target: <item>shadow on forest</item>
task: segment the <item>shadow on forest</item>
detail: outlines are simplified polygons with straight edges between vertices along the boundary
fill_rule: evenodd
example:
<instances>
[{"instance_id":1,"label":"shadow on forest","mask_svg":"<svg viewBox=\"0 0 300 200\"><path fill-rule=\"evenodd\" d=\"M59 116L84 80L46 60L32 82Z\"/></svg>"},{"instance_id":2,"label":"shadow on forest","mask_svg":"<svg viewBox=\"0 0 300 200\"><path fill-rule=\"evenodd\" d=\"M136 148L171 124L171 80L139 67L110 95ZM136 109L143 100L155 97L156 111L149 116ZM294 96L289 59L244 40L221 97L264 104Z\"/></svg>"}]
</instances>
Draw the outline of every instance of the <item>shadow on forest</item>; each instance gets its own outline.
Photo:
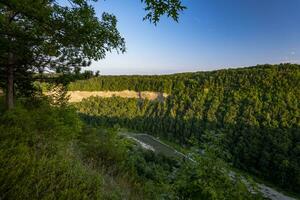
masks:
<instances>
[{"instance_id":1,"label":"shadow on forest","mask_svg":"<svg viewBox=\"0 0 300 200\"><path fill-rule=\"evenodd\" d=\"M150 116L130 118L124 117L98 116L93 116L82 113L80 113L81 118L89 124L98 126L111 127L117 125L121 127L125 127L136 131L148 133L152 135L162 137L170 141L184 146L189 144L189 140L193 138L203 143L203 135L209 135L222 136L220 148L230 153L232 157L231 161L235 167L249 172L274 183L286 189L300 193L296 189L300 187L300 158L299 160L300 150L297 146L300 141L300 127L296 127L288 129L280 129L256 127L245 124L229 124L208 122L203 120L201 121L195 119L185 120L176 119L168 117L154 117Z\"/></svg>"}]
</instances>

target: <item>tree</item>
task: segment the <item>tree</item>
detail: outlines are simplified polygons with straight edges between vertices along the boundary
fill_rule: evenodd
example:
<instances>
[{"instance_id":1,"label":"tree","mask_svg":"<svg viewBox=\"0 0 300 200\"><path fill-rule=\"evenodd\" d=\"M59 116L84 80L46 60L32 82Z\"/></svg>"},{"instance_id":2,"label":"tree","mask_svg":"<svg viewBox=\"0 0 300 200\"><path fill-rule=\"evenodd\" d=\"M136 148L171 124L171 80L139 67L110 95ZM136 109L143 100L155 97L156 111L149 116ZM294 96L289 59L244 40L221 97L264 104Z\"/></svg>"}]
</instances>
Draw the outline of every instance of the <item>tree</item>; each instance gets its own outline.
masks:
<instances>
[{"instance_id":1,"label":"tree","mask_svg":"<svg viewBox=\"0 0 300 200\"><path fill-rule=\"evenodd\" d=\"M0 32L1 36L0 41L0 73L6 75L0 76L0 82L3 82L6 87L7 105L8 109L14 108L14 89L15 81L23 77L17 75L19 71L26 73L50 71L59 69L59 71L71 71L79 67L90 65L91 61L105 58L107 52L115 51L125 53L125 41L117 29L117 20L115 16L107 13L103 13L101 19L97 19L93 6L90 5L88 0L68 0L69 5L63 5L55 0L0 0ZM180 0L175 0L171 1L165 0L142 0L145 5L146 14L145 19L156 24L161 16L165 14L177 21L179 11L186 9L181 4ZM26 82L32 82L32 76L27 76Z\"/></svg>"}]
</instances>

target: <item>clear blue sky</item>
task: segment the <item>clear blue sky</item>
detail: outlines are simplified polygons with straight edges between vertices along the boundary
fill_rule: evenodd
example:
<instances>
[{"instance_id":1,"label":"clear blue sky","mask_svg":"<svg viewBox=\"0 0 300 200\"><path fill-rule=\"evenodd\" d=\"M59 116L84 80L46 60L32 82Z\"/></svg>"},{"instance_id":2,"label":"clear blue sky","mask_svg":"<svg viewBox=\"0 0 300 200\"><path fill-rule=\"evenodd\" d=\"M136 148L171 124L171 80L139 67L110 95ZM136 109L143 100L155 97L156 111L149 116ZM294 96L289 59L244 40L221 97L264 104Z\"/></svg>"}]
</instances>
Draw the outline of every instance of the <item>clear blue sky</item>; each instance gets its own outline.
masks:
<instances>
[{"instance_id":1,"label":"clear blue sky","mask_svg":"<svg viewBox=\"0 0 300 200\"><path fill-rule=\"evenodd\" d=\"M106 59L92 64L91 69L100 70L102 74L160 74L191 71L203 71L224 68L254 65L258 64L287 62L300 63L300 0L182 0L188 8L181 14L179 23L174 22L170 19L165 18L156 26L142 19L145 14L140 0L105 0L95 4L97 15L101 15L103 11L115 14L118 19L118 26L119 30L126 41L127 51L124 55L114 53L107 55Z\"/></svg>"}]
</instances>

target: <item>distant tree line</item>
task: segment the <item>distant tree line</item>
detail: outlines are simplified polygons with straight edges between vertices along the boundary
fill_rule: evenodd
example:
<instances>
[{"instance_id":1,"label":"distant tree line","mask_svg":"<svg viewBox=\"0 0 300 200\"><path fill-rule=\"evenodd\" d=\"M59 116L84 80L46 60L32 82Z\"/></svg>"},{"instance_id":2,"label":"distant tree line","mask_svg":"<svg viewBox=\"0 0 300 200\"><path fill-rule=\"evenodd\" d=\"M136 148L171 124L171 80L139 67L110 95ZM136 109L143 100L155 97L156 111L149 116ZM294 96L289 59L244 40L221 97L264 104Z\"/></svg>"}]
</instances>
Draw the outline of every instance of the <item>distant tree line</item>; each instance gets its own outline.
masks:
<instances>
[{"instance_id":1,"label":"distant tree line","mask_svg":"<svg viewBox=\"0 0 300 200\"><path fill-rule=\"evenodd\" d=\"M57 75L57 80L58 78L59 82L64 82L67 84L69 84L71 82L77 81L80 80L87 80L91 79L95 77L99 77L100 75L100 71L97 71L95 72L91 70L85 70L81 72L81 68L75 68L75 70L73 71L66 71L68 72L59 71L59 70L54 73L54 75Z\"/></svg>"},{"instance_id":2,"label":"distant tree line","mask_svg":"<svg viewBox=\"0 0 300 200\"><path fill-rule=\"evenodd\" d=\"M210 144L214 138L219 138L220 155L236 167L248 171L285 188L299 192L300 182L300 65L288 64L266 65L247 68L180 74L164 76L124 76L100 77L82 81L78 81L70 85L70 89L77 90L119 90L127 89L163 91L172 94L163 102L135 99L117 98L102 98L92 97L81 102L76 105L84 118L91 123L109 126L117 125L140 131L145 131L185 146L192 145L196 142Z\"/></svg>"},{"instance_id":3,"label":"distant tree line","mask_svg":"<svg viewBox=\"0 0 300 200\"><path fill-rule=\"evenodd\" d=\"M92 78L88 80L78 80L69 84L68 89L72 91L80 90L83 91L120 91L124 90L145 91L154 91L170 93L172 89L173 83L172 77L166 76L140 76L137 75L133 76L100 76Z\"/></svg>"}]
</instances>

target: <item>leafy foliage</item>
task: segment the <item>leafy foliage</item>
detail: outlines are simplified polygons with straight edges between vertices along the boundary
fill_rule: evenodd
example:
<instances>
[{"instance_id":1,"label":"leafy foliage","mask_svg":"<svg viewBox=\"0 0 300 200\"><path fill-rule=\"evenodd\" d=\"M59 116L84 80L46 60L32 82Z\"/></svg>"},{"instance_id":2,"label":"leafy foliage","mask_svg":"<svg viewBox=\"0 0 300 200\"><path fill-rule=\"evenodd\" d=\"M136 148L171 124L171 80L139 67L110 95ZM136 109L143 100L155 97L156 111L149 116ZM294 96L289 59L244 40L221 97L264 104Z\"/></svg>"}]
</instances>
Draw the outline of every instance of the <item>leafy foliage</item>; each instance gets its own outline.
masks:
<instances>
[{"instance_id":1,"label":"leafy foliage","mask_svg":"<svg viewBox=\"0 0 300 200\"><path fill-rule=\"evenodd\" d=\"M165 14L167 14L168 17L172 17L176 22L178 21L179 13L179 12L184 10L186 7L182 5L181 1L179 0L171 0L173 1L165 0L140 0L146 4L145 10L148 12L144 18L144 20L148 20L156 25L159 21L161 16Z\"/></svg>"},{"instance_id":2,"label":"leafy foliage","mask_svg":"<svg viewBox=\"0 0 300 200\"><path fill-rule=\"evenodd\" d=\"M5 73L5 68L9 63L8 54L12 55L9 65L13 65L16 76L16 80L22 79L21 72L26 73L37 71L41 72L45 69L58 69L62 71L70 70L77 66L85 66L89 64L92 59L97 60L104 58L106 54L114 49L123 52L125 51L125 44L116 27L117 21L115 16L104 12L100 20L95 15L94 8L85 1L70 1L72 6L64 6L55 1L34 1L30 0L22 1L16 0L14 1L0 1L0 32L2 36L0 42L1 42L0 55L1 71ZM30 81L29 76L26 81Z\"/></svg>"},{"instance_id":3,"label":"leafy foliage","mask_svg":"<svg viewBox=\"0 0 300 200\"><path fill-rule=\"evenodd\" d=\"M76 161L75 156L70 150L73 144L72 139L77 137L81 128L82 124L73 110L58 108L51 108L44 103L38 105L36 101L35 108L29 106L27 110L19 106L11 112L7 112L0 116L0 135L1 139L0 146L1 146L0 157L1 168L0 173L0 182L1 184L0 191L2 199L54 199L61 198L84 199L91 197L101 197L101 191L94 185L102 185L101 176L85 169L82 163Z\"/></svg>"}]
</instances>

